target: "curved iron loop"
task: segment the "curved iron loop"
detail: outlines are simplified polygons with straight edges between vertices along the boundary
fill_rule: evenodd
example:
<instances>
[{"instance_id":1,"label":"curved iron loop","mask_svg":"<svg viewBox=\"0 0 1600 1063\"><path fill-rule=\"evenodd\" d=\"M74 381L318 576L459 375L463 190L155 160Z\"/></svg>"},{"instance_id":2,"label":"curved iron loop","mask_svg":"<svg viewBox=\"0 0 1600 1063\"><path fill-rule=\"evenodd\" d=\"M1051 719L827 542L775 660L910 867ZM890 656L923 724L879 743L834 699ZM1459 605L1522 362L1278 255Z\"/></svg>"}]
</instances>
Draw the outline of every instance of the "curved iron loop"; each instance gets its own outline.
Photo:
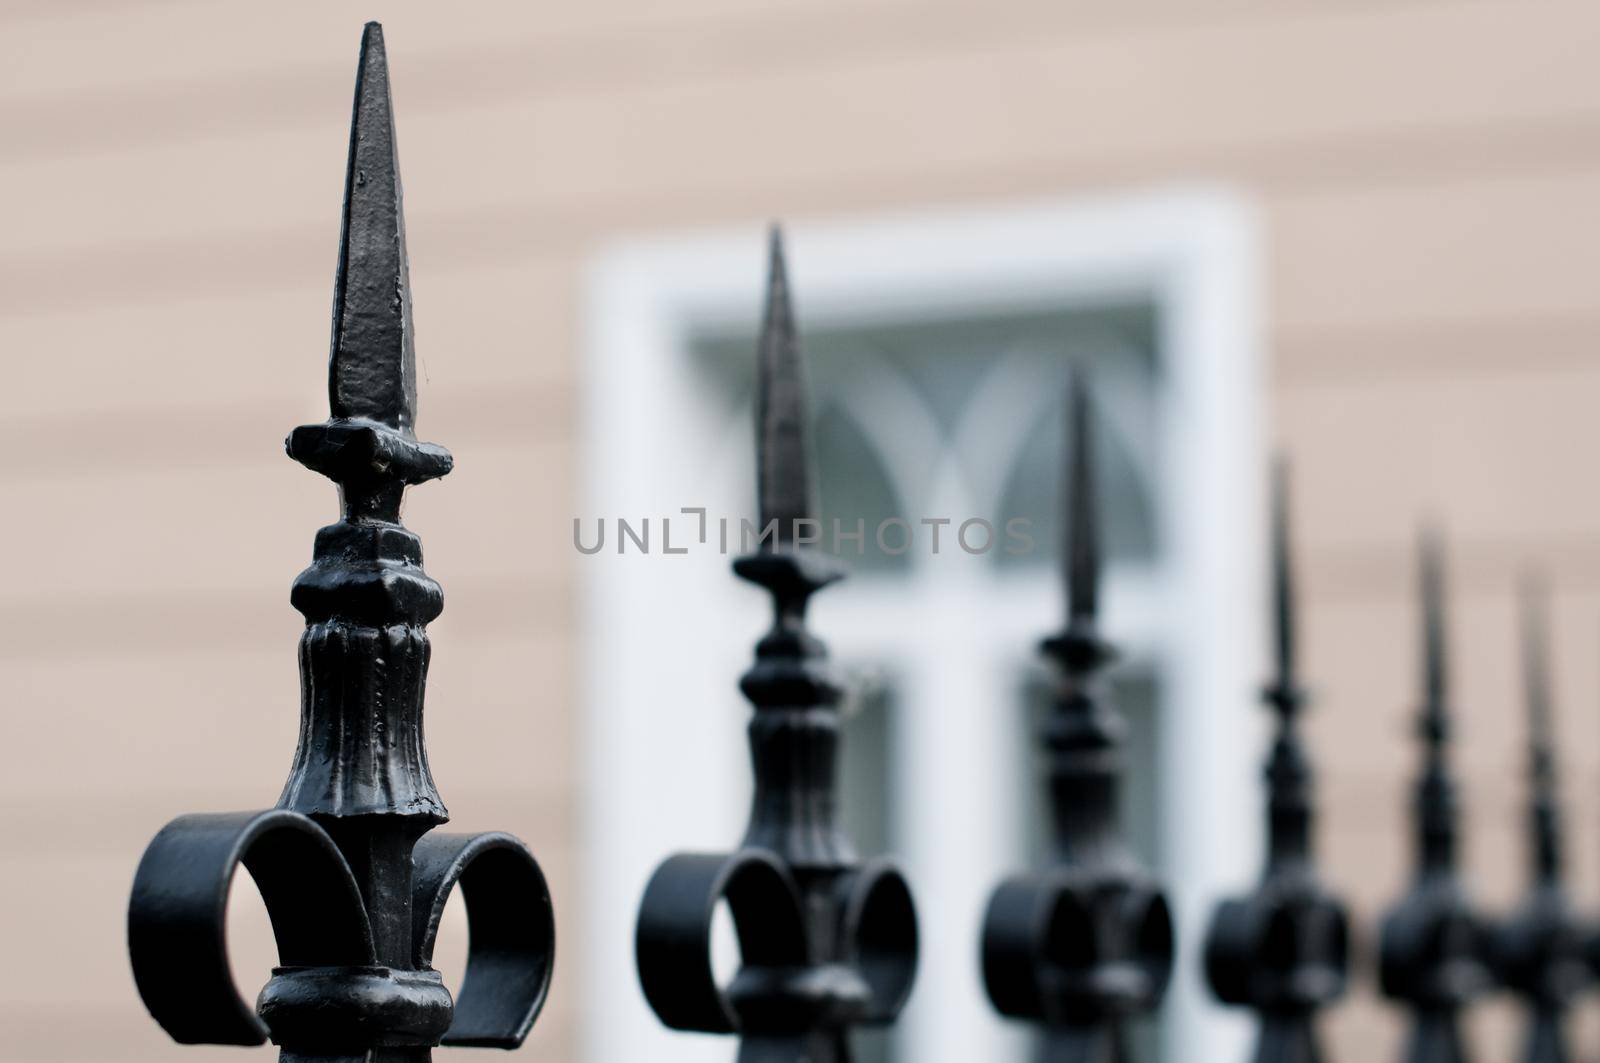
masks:
<instances>
[{"instance_id":1,"label":"curved iron loop","mask_svg":"<svg viewBox=\"0 0 1600 1063\"><path fill-rule=\"evenodd\" d=\"M1342 904L1305 882L1302 888L1286 888L1290 884L1274 881L1255 896L1223 901L1215 912L1206 944L1205 963L1208 980L1218 999L1227 1004L1255 1009L1263 1013L1308 1013L1341 995L1346 986L1350 946L1349 918Z\"/></svg>"},{"instance_id":2,"label":"curved iron loop","mask_svg":"<svg viewBox=\"0 0 1600 1063\"><path fill-rule=\"evenodd\" d=\"M1493 980L1484 959L1488 951L1489 929L1470 907L1464 891L1453 878L1445 877L1425 882L1398 904L1383 922L1379 958L1380 987L1386 995L1409 1002L1420 1011L1456 1009L1491 987Z\"/></svg>"},{"instance_id":3,"label":"curved iron loop","mask_svg":"<svg viewBox=\"0 0 1600 1063\"><path fill-rule=\"evenodd\" d=\"M429 969L443 911L453 888L460 883L469 923L469 948L465 975L456 996L453 1019L441 1042L445 1045L516 1048L525 1040L546 998L552 974L555 943L554 912L546 881L534 856L521 841L506 833L491 832L476 834L430 834L419 840L414 851L414 965L420 970Z\"/></svg>"},{"instance_id":4,"label":"curved iron loop","mask_svg":"<svg viewBox=\"0 0 1600 1063\"><path fill-rule=\"evenodd\" d=\"M260 812L185 815L172 820L148 845L136 873L128 909L128 941L135 983L147 1009L177 1043L259 1045L267 1039L269 1027L237 991L230 972L226 942L226 914L231 882L241 863L253 877L270 917L282 968L367 967L374 963L373 939L355 880L332 839L309 817L283 809Z\"/></svg>"},{"instance_id":5,"label":"curved iron loop","mask_svg":"<svg viewBox=\"0 0 1600 1063\"><path fill-rule=\"evenodd\" d=\"M861 974L871 993L867 1011L860 1021L865 1025L886 1025L896 1020L914 985L919 946L919 937L915 908L909 885L893 861L876 858L837 883L841 915L838 954Z\"/></svg>"},{"instance_id":6,"label":"curved iron loop","mask_svg":"<svg viewBox=\"0 0 1600 1063\"><path fill-rule=\"evenodd\" d=\"M1176 948L1174 921L1164 893L1153 883L1136 881L1130 884L1113 884L1113 895L1117 897L1111 914L1102 924L1122 931L1120 961L1128 972L1122 998L1130 1014L1149 1010L1160 1003L1169 985Z\"/></svg>"},{"instance_id":7,"label":"curved iron loop","mask_svg":"<svg viewBox=\"0 0 1600 1063\"><path fill-rule=\"evenodd\" d=\"M982 972L990 1001L1002 1015L1041 1022L1046 1016L1044 997L1047 979L1044 952L1054 911L1065 888L1065 874L1031 873L1013 876L1002 881L992 893L985 914L982 938Z\"/></svg>"},{"instance_id":8,"label":"curved iron loop","mask_svg":"<svg viewBox=\"0 0 1600 1063\"><path fill-rule=\"evenodd\" d=\"M1007 1016L1041 1022L1054 1027L1101 1023L1106 1016L1133 1016L1160 1000L1170 979L1175 946L1171 914L1163 895L1145 885L1091 877L1064 868L1014 876L1002 882L992 895L984 920L982 964L986 988L994 1007Z\"/></svg>"},{"instance_id":9,"label":"curved iron loop","mask_svg":"<svg viewBox=\"0 0 1600 1063\"><path fill-rule=\"evenodd\" d=\"M1578 916L1562 890L1554 885L1534 891L1513 915L1490 931L1489 944L1491 960L1499 982L1544 1009L1564 1009L1593 981Z\"/></svg>"},{"instance_id":10,"label":"curved iron loop","mask_svg":"<svg viewBox=\"0 0 1600 1063\"><path fill-rule=\"evenodd\" d=\"M679 854L664 861L653 875L644 894L636 929L636 955L642 990L661 1022L674 1029L712 1033L731 1033L745 1025L731 995L734 987L719 987L713 968L710 936L717 904L725 900L734 923L743 965L733 981L748 992L755 989L754 982L805 969L811 959L799 892L788 870L774 855L755 848L728 854Z\"/></svg>"}]
</instances>

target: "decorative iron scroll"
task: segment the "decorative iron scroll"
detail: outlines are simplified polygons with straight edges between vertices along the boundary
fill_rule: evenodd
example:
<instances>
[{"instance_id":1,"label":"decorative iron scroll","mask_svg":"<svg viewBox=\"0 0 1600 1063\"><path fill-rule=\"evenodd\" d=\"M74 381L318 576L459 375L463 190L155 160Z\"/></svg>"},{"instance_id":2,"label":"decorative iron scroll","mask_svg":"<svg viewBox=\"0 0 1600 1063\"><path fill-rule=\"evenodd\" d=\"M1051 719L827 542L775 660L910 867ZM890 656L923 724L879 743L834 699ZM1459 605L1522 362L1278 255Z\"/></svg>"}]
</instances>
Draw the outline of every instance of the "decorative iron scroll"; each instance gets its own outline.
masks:
<instances>
[{"instance_id":1,"label":"decorative iron scroll","mask_svg":"<svg viewBox=\"0 0 1600 1063\"><path fill-rule=\"evenodd\" d=\"M748 728L756 788L748 831L738 850L730 854L688 854L671 857L656 870L643 896L636 932L637 963L644 993L660 1020L674 1029L738 1035L740 1063L849 1063L852 1028L892 1023L911 990L919 941L911 893L899 871L884 859L862 863L836 820L840 684L826 661L824 647L804 626L809 596L844 575L838 561L803 544L800 529L816 525L803 368L779 232L771 236L767 307L759 352L756 420L760 520L766 536L755 553L737 559L734 572L771 594L774 625L757 646L755 663L740 684L756 711ZM732 916L743 964L727 985L717 983L709 945L713 913L724 902Z\"/></svg>"},{"instance_id":2,"label":"decorative iron scroll","mask_svg":"<svg viewBox=\"0 0 1600 1063\"><path fill-rule=\"evenodd\" d=\"M1074 374L1071 395L1069 482L1063 501L1069 533L1065 545L1069 621L1062 633L1045 641L1042 648L1060 667L1053 708L1043 733L1054 827L1055 859L1047 868L1007 879L992 893L981 938L983 973L990 1000L1001 1013L1043 1026L1043 1058L1055 1063L1122 1063L1129 1058L1125 1030L1128 1018L1154 1010L1164 994L1173 963L1174 935L1169 908L1159 886L1127 851L1117 822L1125 723L1104 694L1103 670L1116 653L1097 631L1097 611L1100 552L1088 386L1081 374Z\"/></svg>"},{"instance_id":3,"label":"decorative iron scroll","mask_svg":"<svg viewBox=\"0 0 1600 1063\"><path fill-rule=\"evenodd\" d=\"M1343 992L1348 976L1349 924L1344 905L1325 891L1317 876L1313 855L1313 771L1299 728L1299 716L1307 698L1296 677L1295 603L1290 540L1287 471L1280 461L1273 478L1273 594L1277 675L1264 691L1264 700L1276 711L1277 729L1265 770L1268 793L1268 857L1263 879L1252 897L1224 901L1216 910L1206 943L1206 972L1212 989L1223 1002L1252 1009L1260 1016L1254 1063L1318 1063L1323 1057L1315 1025L1316 1012Z\"/></svg>"},{"instance_id":4,"label":"decorative iron scroll","mask_svg":"<svg viewBox=\"0 0 1600 1063\"><path fill-rule=\"evenodd\" d=\"M277 809L254 813L182 816L168 824L147 848L136 875L128 915L129 947L137 986L150 1013L178 1042L251 1045L273 1040L285 1061L425 1062L436 1044L518 1047L545 999L553 961L554 917L544 877L529 850L509 834L428 834L448 817L429 771L422 729L423 694L431 647L424 627L442 611L442 591L423 570L420 540L399 522L405 487L445 475L453 463L447 450L415 438L416 372L402 197L382 28L371 22L362 35L334 302L329 421L295 429L287 440L288 455L338 483L343 517L317 533L312 564L296 579L290 600L308 621L300 646L302 705L299 744ZM228 968L224 917L231 879L241 864L256 881L271 919L280 961L253 1007L238 995ZM471 926L467 972L455 999L430 964L442 909L459 883Z\"/></svg>"}]
</instances>

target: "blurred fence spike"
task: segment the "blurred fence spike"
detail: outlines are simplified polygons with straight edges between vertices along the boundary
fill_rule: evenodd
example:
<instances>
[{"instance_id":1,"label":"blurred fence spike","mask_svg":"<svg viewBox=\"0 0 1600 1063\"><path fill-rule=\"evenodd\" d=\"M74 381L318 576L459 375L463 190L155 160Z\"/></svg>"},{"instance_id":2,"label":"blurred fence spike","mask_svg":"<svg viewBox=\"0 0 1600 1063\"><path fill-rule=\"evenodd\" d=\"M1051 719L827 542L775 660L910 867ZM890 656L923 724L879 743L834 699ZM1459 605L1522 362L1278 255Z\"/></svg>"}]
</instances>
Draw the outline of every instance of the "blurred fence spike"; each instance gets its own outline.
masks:
<instances>
[{"instance_id":1,"label":"blurred fence spike","mask_svg":"<svg viewBox=\"0 0 1600 1063\"><path fill-rule=\"evenodd\" d=\"M756 787L748 828L740 847L732 853L675 855L660 865L646 888L636 926L636 959L645 996L661 1021L674 1029L737 1035L740 1063L849 1063L851 1030L894 1022L912 988L919 938L910 890L900 872L885 859L862 862L835 817L841 687L804 620L809 597L844 574L835 561L805 545L795 523L813 518L812 482L803 373L779 234L771 240L767 312L759 347L756 444L760 519L773 532L733 565L737 575L764 588L773 599L773 626L757 645L755 662L740 684L755 710L748 731ZM719 984L712 969L711 914L723 900L732 914L742 965L727 985Z\"/></svg>"},{"instance_id":2,"label":"blurred fence spike","mask_svg":"<svg viewBox=\"0 0 1600 1063\"><path fill-rule=\"evenodd\" d=\"M1313 773L1297 723L1305 696L1295 680L1293 575L1290 542L1287 466L1281 459L1274 467L1272 501L1272 582L1277 674L1263 692L1264 700L1275 710L1277 729L1265 771L1268 793L1268 858L1262 881L1252 897L1224 901L1215 911L1206 942L1206 971L1212 990L1224 1003L1250 1008L1259 1014L1254 1063L1315 1063L1323 1058L1315 1025L1316 1012L1343 992L1348 974L1349 926L1344 904L1323 890L1312 859Z\"/></svg>"},{"instance_id":3,"label":"blurred fence spike","mask_svg":"<svg viewBox=\"0 0 1600 1063\"><path fill-rule=\"evenodd\" d=\"M1127 1019L1153 1010L1163 997L1172 969L1174 938L1171 914L1160 887L1126 851L1118 823L1125 723L1104 695L1102 670L1116 655L1098 633L1099 499L1095 484L1091 393L1084 374L1076 372L1068 396L1068 476L1063 498L1063 527L1072 529L1062 552L1068 595L1066 629L1042 644L1059 669L1053 708L1042 737L1047 759L1055 845L1054 860L1044 868L1005 879L991 895L982 932L983 976L991 1002L1002 1014L1039 1025L1043 1040L1042 1057L1056 1063L1120 1063L1127 1059Z\"/></svg>"},{"instance_id":4,"label":"blurred fence spike","mask_svg":"<svg viewBox=\"0 0 1600 1063\"><path fill-rule=\"evenodd\" d=\"M1529 892L1517 910L1496 928L1492 943L1495 970L1500 982L1520 998L1526 1012L1526 1030L1520 1059L1527 1063L1567 1063L1571 1058L1565 1019L1575 997L1594 980L1585 955L1585 928L1571 904L1562 879L1561 833L1544 614L1546 607L1542 584L1530 575L1522 588L1523 648L1528 739L1528 790L1527 823L1531 871Z\"/></svg>"},{"instance_id":5,"label":"blurred fence spike","mask_svg":"<svg viewBox=\"0 0 1600 1063\"><path fill-rule=\"evenodd\" d=\"M1419 544L1423 627L1424 704L1420 717L1420 734L1424 742L1424 760L1414 799L1419 854L1417 876L1409 893L1389 912L1382 926L1380 944L1380 979L1382 992L1411 1011L1412 1027L1404 1059L1409 1063L1464 1063L1469 1058L1460 1027L1460 1011L1492 985L1487 926L1474 907L1457 873L1458 799L1448 760L1450 721L1447 688L1443 553L1438 533L1427 528Z\"/></svg>"}]
</instances>

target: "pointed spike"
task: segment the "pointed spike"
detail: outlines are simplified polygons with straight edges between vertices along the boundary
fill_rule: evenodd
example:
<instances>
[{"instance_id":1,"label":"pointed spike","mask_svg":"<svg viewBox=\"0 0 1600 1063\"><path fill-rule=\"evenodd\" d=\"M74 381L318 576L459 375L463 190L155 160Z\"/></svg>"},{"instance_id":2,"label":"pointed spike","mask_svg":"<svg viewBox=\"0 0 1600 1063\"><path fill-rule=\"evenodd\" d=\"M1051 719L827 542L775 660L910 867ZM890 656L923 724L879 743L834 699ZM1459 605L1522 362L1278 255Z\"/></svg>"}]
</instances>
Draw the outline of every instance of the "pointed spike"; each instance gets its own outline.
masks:
<instances>
[{"instance_id":1,"label":"pointed spike","mask_svg":"<svg viewBox=\"0 0 1600 1063\"><path fill-rule=\"evenodd\" d=\"M772 225L769 243L769 273L765 316L759 349L756 405L759 509L762 528L776 520L780 543L793 540L796 520L812 520L814 512L809 424L807 419L805 374L790 297L781 228Z\"/></svg>"},{"instance_id":2,"label":"pointed spike","mask_svg":"<svg viewBox=\"0 0 1600 1063\"><path fill-rule=\"evenodd\" d=\"M1443 559L1442 540L1436 528L1430 526L1424 529L1420 541L1421 583L1424 647L1424 719L1434 740L1443 740L1442 728L1446 715L1447 677Z\"/></svg>"},{"instance_id":3,"label":"pointed spike","mask_svg":"<svg viewBox=\"0 0 1600 1063\"><path fill-rule=\"evenodd\" d=\"M1557 787L1557 765L1549 681L1549 657L1546 624L1548 597L1543 579L1530 572L1524 574L1521 589L1524 664L1528 718L1528 763L1535 875L1542 881L1553 882L1559 878L1563 857Z\"/></svg>"},{"instance_id":4,"label":"pointed spike","mask_svg":"<svg viewBox=\"0 0 1600 1063\"><path fill-rule=\"evenodd\" d=\"M1296 671L1294 613L1294 593L1290 533L1288 467L1287 460L1281 453L1274 462L1272 476L1272 521L1273 589L1277 662L1278 671L1277 686L1282 691L1293 690Z\"/></svg>"},{"instance_id":5,"label":"pointed spike","mask_svg":"<svg viewBox=\"0 0 1600 1063\"><path fill-rule=\"evenodd\" d=\"M1545 626L1546 594L1542 579L1529 572L1522 580L1523 647L1526 701L1529 720L1529 737L1530 749L1536 763L1552 756L1551 708L1548 677L1548 651Z\"/></svg>"},{"instance_id":6,"label":"pointed spike","mask_svg":"<svg viewBox=\"0 0 1600 1063\"><path fill-rule=\"evenodd\" d=\"M378 421L409 434L413 431L416 405L416 380L411 301L401 188L388 67L381 25L371 21L363 32L355 93L333 314L332 351L330 361L330 404L333 417Z\"/></svg>"},{"instance_id":7,"label":"pointed spike","mask_svg":"<svg viewBox=\"0 0 1600 1063\"><path fill-rule=\"evenodd\" d=\"M1090 390L1085 371L1074 366L1070 380L1068 442L1070 450L1068 457L1069 480L1064 500L1069 510L1062 525L1070 529L1066 545L1069 615L1074 620L1092 620L1096 619L1100 558L1098 499L1095 478L1091 415Z\"/></svg>"}]
</instances>

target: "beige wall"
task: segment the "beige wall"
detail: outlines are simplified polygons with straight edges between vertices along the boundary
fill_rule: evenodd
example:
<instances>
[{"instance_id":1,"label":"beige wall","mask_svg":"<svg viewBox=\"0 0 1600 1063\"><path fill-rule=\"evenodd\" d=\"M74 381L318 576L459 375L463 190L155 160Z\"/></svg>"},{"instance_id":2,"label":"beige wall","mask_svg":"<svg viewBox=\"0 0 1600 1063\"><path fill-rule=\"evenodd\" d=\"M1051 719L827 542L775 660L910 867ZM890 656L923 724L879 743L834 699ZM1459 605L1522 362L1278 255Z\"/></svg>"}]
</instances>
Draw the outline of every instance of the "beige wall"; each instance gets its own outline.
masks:
<instances>
[{"instance_id":1,"label":"beige wall","mask_svg":"<svg viewBox=\"0 0 1600 1063\"><path fill-rule=\"evenodd\" d=\"M1524 560L1542 562L1556 579L1558 681L1579 888L1600 891L1596 818L1600 498L1587 475L1600 438L1600 194L1600 7L1589 1L1040 0L826 0L346 5L12 0L0 10L0 428L7 592L0 603L6 767L0 785L8 842L0 871L0 1058L22 1061L238 1058L218 1050L175 1051L140 1011L121 952L124 893L143 842L174 813L271 804L295 739L297 618L285 592L334 506L331 486L284 458L279 441L292 425L318 418L346 121L360 18L385 19L395 82L423 363L423 433L455 451L458 472L413 494L408 511L449 602L437 625L428 723L435 773L460 826L514 829L536 848L573 926L573 579L566 529L573 510L576 323L585 258L607 237L660 228L842 216L1198 180L1234 185L1260 205L1268 248L1272 421L1296 461L1308 590L1309 668L1323 694L1312 728L1324 763L1330 872L1370 913L1401 886L1407 843L1396 817L1412 758L1404 709L1414 698L1410 539L1419 513L1443 515L1456 557L1455 617L1473 868L1489 899L1509 900L1520 878L1512 578ZM1333 1024L1347 1049L1385 1049L1397 1032L1364 983ZM563 1060L572 1041L572 950L529 1050Z\"/></svg>"}]
</instances>

